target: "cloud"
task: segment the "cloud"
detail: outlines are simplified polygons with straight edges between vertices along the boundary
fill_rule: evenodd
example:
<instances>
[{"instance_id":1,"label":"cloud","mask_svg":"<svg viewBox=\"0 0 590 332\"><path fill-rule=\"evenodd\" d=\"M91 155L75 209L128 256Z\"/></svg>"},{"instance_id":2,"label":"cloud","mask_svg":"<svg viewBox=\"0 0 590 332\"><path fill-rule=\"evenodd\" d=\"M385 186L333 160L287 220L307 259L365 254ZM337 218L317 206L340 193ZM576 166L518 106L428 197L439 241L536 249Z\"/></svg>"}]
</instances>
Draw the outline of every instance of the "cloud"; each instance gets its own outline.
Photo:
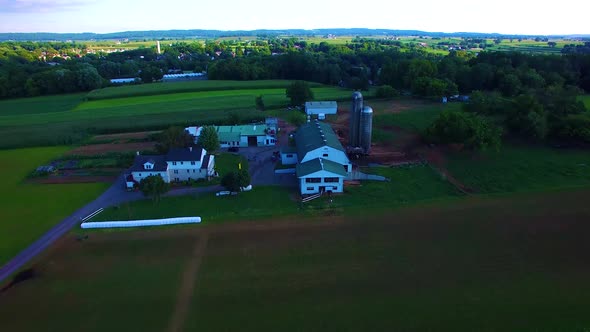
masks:
<instances>
[{"instance_id":1,"label":"cloud","mask_svg":"<svg viewBox=\"0 0 590 332\"><path fill-rule=\"evenodd\" d=\"M0 0L0 13L43 13L67 11L77 9L96 2L96 0Z\"/></svg>"}]
</instances>

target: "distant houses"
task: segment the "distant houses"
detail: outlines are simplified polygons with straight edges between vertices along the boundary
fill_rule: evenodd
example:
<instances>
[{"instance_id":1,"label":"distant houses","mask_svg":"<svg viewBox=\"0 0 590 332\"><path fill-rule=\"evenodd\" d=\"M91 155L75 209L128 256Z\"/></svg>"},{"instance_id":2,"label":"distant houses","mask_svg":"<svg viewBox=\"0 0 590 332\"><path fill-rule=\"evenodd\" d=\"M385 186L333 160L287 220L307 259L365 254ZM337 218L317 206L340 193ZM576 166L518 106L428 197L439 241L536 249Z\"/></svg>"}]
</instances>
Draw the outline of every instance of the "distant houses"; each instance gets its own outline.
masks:
<instances>
[{"instance_id":1,"label":"distant houses","mask_svg":"<svg viewBox=\"0 0 590 332\"><path fill-rule=\"evenodd\" d=\"M166 155L137 155L126 179L128 189L132 188L149 176L158 175L167 183L191 180L205 179L214 175L214 171L215 159L213 155L207 154L206 150L200 147L191 147L171 149Z\"/></svg>"}]
</instances>

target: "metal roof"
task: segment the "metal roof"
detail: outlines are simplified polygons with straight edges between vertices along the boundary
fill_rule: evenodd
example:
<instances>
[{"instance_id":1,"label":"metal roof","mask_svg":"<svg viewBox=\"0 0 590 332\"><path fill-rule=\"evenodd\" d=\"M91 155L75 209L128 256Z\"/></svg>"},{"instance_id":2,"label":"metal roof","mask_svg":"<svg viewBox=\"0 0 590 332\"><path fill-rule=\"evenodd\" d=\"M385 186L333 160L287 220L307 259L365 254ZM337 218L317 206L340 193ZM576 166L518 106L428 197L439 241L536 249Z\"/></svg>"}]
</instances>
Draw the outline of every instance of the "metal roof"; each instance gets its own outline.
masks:
<instances>
[{"instance_id":1,"label":"metal roof","mask_svg":"<svg viewBox=\"0 0 590 332\"><path fill-rule=\"evenodd\" d=\"M170 149L168 153L164 156L166 161L200 161L202 156L205 152L203 148L199 147L194 147L192 148L176 148Z\"/></svg>"},{"instance_id":2,"label":"metal roof","mask_svg":"<svg viewBox=\"0 0 590 332\"><path fill-rule=\"evenodd\" d=\"M310 115L312 109L317 110L312 113L334 114L338 113L337 112L337 102L335 101L318 101L314 102L306 102L305 105L306 113Z\"/></svg>"},{"instance_id":3,"label":"metal roof","mask_svg":"<svg viewBox=\"0 0 590 332\"><path fill-rule=\"evenodd\" d=\"M298 157L301 159L309 152L324 146L328 146L344 152L344 149L330 125L320 122L316 120L316 121L309 122L301 126L297 131L295 137L297 147Z\"/></svg>"},{"instance_id":4,"label":"metal roof","mask_svg":"<svg viewBox=\"0 0 590 332\"><path fill-rule=\"evenodd\" d=\"M241 136L266 136L266 125L262 124L256 124L254 125L248 125L226 126L218 126L216 127L218 134L225 133L236 133Z\"/></svg>"},{"instance_id":5,"label":"metal roof","mask_svg":"<svg viewBox=\"0 0 590 332\"><path fill-rule=\"evenodd\" d=\"M166 155L137 155L134 160L132 167L131 166L130 171L141 172L161 172L166 171L168 166L166 162ZM145 169L144 164L148 162L154 164L153 169Z\"/></svg>"},{"instance_id":6,"label":"metal roof","mask_svg":"<svg viewBox=\"0 0 590 332\"><path fill-rule=\"evenodd\" d=\"M347 175L346 171L344 170L344 166L338 163L331 161L327 159L320 158L316 158L306 162L297 164L296 169L296 173L297 177L304 177L311 174L322 171L326 171L334 174L340 177L346 177Z\"/></svg>"}]
</instances>

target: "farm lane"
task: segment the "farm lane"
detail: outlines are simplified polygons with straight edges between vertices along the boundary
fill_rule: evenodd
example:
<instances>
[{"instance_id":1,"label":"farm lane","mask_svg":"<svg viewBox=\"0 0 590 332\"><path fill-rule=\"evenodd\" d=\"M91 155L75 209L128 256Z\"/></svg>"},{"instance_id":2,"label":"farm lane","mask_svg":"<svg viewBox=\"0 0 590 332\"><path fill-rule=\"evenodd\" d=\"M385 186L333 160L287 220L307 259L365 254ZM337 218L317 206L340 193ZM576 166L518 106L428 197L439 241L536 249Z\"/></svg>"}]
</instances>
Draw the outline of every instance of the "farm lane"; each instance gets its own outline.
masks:
<instances>
[{"instance_id":1,"label":"farm lane","mask_svg":"<svg viewBox=\"0 0 590 332\"><path fill-rule=\"evenodd\" d=\"M108 189L96 199L79 209L56 225L0 268L0 283L17 271L63 235L67 233L71 228L80 223L82 219L100 208L105 208L127 202L145 199L141 192L127 192L125 189L125 182L124 175L120 175L110 188ZM223 187L218 185L206 187L174 189L163 196L179 196L197 194L212 193L218 191L223 190Z\"/></svg>"}]
</instances>

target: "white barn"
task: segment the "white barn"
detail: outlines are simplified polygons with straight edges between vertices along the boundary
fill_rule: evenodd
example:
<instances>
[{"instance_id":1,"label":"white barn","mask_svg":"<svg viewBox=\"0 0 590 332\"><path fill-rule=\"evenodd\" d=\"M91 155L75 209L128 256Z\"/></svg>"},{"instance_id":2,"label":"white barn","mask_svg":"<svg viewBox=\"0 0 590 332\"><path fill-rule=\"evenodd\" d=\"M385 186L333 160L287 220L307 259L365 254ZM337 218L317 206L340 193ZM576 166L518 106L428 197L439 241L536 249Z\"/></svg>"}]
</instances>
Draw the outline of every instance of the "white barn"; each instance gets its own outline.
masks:
<instances>
[{"instance_id":1,"label":"white barn","mask_svg":"<svg viewBox=\"0 0 590 332\"><path fill-rule=\"evenodd\" d=\"M343 192L343 181L352 170L352 165L335 133L329 125L316 120L302 125L297 131L295 135L296 149L286 148L281 151L281 160L285 165L296 164L296 174L300 181L300 190L302 195L326 192L332 192L336 193Z\"/></svg>"},{"instance_id":2,"label":"white barn","mask_svg":"<svg viewBox=\"0 0 590 332\"><path fill-rule=\"evenodd\" d=\"M325 115L332 114L337 114L337 101L318 101L316 102L305 102L305 111L308 116L317 115L320 119L325 117Z\"/></svg>"}]
</instances>

